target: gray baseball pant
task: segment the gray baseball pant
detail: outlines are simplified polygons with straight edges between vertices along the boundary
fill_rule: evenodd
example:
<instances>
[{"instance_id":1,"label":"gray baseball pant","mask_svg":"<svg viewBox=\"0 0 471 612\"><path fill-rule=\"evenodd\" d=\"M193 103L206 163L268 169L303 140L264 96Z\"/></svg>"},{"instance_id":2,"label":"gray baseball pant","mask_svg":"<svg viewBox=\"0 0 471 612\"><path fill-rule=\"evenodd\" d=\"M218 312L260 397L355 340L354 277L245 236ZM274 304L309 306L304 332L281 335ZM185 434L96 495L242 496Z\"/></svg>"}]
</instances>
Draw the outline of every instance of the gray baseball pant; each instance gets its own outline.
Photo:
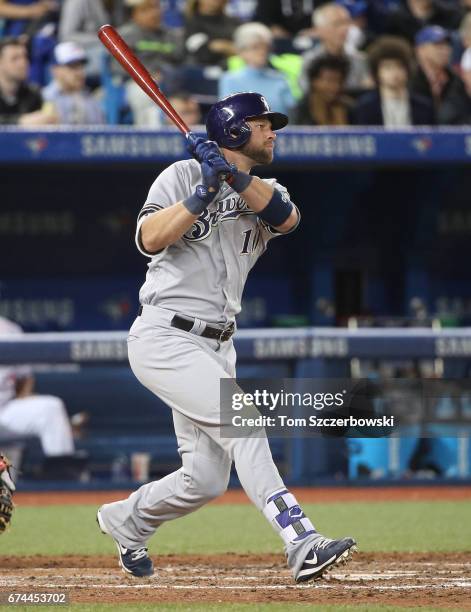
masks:
<instances>
[{"instance_id":1,"label":"gray baseball pant","mask_svg":"<svg viewBox=\"0 0 471 612\"><path fill-rule=\"evenodd\" d=\"M267 499L274 493L286 488L273 461L267 438L261 437L227 438L220 437L220 378L235 378L236 353L231 340L222 343L171 327L170 322L175 313L158 307L144 306L142 315L136 319L128 335L128 354L132 370L140 382L171 407L182 465L180 469L157 481L143 485L125 500L104 505L101 510L101 515L112 536L124 546L131 549L142 548L163 522L189 514L226 491L233 461L240 481L249 498L259 510L263 510ZM296 572L312 546L314 536L286 546L288 565Z\"/></svg>"}]
</instances>

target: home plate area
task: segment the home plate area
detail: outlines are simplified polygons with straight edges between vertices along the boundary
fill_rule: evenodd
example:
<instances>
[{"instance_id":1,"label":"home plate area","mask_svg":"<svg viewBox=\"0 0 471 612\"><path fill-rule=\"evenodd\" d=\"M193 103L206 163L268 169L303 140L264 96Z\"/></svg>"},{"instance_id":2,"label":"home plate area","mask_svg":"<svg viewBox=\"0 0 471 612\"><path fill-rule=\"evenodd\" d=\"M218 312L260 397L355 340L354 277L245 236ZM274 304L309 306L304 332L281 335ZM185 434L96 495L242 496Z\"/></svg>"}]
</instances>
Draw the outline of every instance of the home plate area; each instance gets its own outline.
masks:
<instances>
[{"instance_id":1,"label":"home plate area","mask_svg":"<svg viewBox=\"0 0 471 612\"><path fill-rule=\"evenodd\" d=\"M431 606L451 608L471 609L471 555L463 553L408 554L400 553L359 553L348 565L335 568L324 578L311 583L296 585L279 555L244 555L172 556L154 557L156 572L152 578L139 580L127 578L117 566L117 558L68 556L60 557L2 557L2 574L0 578L0 592L24 591L45 592L52 590L67 592L71 603L86 602L113 602L118 595L120 603L128 601L139 602L221 602L228 601L251 602L290 601L316 604L337 603L363 604L372 603Z\"/></svg>"}]
</instances>

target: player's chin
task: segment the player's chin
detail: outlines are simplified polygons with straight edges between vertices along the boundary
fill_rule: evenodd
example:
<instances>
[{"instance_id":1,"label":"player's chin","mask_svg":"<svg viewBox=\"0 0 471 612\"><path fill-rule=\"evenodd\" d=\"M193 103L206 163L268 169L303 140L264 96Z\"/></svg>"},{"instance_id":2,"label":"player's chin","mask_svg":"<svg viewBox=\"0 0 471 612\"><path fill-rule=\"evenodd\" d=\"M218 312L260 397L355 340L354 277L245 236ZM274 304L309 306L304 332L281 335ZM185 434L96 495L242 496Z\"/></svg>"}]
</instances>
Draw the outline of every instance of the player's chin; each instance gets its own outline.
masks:
<instances>
[{"instance_id":1,"label":"player's chin","mask_svg":"<svg viewBox=\"0 0 471 612\"><path fill-rule=\"evenodd\" d=\"M268 164L272 162L274 156L274 152L272 147L267 147L258 152L256 161L260 164Z\"/></svg>"}]
</instances>

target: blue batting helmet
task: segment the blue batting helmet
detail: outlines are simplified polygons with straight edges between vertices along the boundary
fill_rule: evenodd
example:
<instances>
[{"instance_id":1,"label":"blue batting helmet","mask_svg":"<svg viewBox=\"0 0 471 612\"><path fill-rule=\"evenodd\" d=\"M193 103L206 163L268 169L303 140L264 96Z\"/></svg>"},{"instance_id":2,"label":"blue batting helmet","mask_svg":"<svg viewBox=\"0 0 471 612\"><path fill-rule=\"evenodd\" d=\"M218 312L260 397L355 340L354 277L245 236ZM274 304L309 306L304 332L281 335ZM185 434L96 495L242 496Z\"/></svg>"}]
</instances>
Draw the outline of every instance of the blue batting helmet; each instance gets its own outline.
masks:
<instances>
[{"instance_id":1,"label":"blue batting helmet","mask_svg":"<svg viewBox=\"0 0 471 612\"><path fill-rule=\"evenodd\" d=\"M206 126L208 138L224 148L237 148L244 145L250 138L251 129L246 120L251 118L266 117L271 121L272 129L277 130L286 126L288 122L288 117L281 113L271 111L266 100L261 94L252 92L235 93L226 97L214 104L210 109L207 117Z\"/></svg>"}]
</instances>

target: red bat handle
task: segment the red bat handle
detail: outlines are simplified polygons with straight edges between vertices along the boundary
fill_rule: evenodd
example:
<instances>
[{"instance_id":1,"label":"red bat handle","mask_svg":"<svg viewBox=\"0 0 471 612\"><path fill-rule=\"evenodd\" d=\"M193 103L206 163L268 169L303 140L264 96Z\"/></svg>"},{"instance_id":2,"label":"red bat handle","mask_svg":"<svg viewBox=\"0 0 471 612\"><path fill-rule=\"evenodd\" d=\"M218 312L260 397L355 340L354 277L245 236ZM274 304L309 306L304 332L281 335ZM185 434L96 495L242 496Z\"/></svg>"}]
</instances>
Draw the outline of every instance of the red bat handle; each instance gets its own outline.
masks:
<instances>
[{"instance_id":1,"label":"red bat handle","mask_svg":"<svg viewBox=\"0 0 471 612\"><path fill-rule=\"evenodd\" d=\"M169 116L182 133L186 135L190 130L186 124L169 102L147 70L131 50L127 44L115 29L110 25L103 25L99 30L98 37L102 43L121 65L124 69L153 101Z\"/></svg>"}]
</instances>

